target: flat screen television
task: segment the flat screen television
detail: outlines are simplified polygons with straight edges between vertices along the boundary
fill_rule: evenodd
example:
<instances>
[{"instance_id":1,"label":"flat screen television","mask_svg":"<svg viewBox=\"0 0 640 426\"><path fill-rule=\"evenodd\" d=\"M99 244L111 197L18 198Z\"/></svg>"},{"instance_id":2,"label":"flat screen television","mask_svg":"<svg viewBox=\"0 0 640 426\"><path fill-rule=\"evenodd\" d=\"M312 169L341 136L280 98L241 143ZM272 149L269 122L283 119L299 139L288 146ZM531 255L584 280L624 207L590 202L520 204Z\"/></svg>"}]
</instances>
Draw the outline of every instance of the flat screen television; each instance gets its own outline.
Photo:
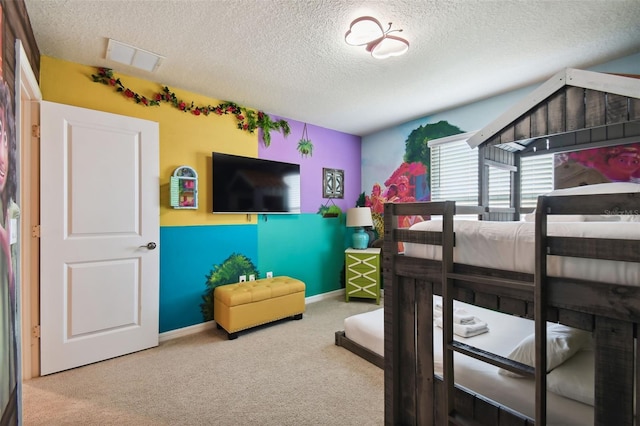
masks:
<instances>
[{"instance_id":1,"label":"flat screen television","mask_svg":"<svg viewBox=\"0 0 640 426\"><path fill-rule=\"evenodd\" d=\"M236 213L249 214L283 214L300 213L300 165L290 163L212 152L212 159L213 178L212 187L213 213L232 214Z\"/></svg>"}]
</instances>

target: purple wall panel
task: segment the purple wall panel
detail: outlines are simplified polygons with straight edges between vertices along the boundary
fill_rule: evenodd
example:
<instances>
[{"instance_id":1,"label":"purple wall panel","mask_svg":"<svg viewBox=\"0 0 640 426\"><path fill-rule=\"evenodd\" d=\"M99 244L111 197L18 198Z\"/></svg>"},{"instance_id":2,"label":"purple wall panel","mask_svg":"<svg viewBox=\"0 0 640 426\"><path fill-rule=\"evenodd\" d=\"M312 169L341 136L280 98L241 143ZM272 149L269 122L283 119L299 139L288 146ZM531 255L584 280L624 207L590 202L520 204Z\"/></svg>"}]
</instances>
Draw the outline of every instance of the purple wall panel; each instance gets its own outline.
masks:
<instances>
[{"instance_id":1,"label":"purple wall panel","mask_svg":"<svg viewBox=\"0 0 640 426\"><path fill-rule=\"evenodd\" d=\"M302 138L304 123L287 119L292 132L286 138L280 133L271 133L271 146L265 147L260 138L258 156L262 158L301 164L301 207L302 213L316 213L321 205L328 201L322 197L323 168L344 169L344 180L345 198L333 200L343 211L354 206L361 191L361 137L307 124L307 134L313 145L313 152L311 156L303 157L297 150L298 141ZM271 116L275 121L280 117Z\"/></svg>"}]
</instances>

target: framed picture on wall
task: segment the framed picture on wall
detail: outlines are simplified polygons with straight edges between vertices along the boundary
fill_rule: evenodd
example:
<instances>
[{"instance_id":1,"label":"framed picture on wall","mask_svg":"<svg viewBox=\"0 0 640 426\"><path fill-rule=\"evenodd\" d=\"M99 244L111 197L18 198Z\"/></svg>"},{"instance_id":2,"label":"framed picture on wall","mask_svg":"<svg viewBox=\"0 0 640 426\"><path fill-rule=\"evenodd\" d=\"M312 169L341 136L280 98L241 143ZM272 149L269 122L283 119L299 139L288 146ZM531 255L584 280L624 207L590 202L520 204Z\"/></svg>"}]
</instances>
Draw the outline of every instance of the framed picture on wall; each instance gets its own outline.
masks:
<instances>
[{"instance_id":1,"label":"framed picture on wall","mask_svg":"<svg viewBox=\"0 0 640 426\"><path fill-rule=\"evenodd\" d=\"M325 168L323 168L323 198L344 198L344 170Z\"/></svg>"}]
</instances>

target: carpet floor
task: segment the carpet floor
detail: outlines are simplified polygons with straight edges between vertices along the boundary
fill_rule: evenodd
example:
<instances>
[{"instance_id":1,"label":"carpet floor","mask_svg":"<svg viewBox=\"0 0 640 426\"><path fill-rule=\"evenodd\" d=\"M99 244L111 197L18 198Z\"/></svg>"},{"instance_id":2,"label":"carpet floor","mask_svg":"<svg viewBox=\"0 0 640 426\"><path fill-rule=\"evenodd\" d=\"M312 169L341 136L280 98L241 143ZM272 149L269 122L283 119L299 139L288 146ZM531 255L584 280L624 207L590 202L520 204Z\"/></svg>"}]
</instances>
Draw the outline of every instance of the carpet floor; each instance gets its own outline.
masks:
<instances>
[{"instance_id":1,"label":"carpet floor","mask_svg":"<svg viewBox=\"0 0 640 426\"><path fill-rule=\"evenodd\" d=\"M384 425L384 388L383 370L334 344L334 331L343 330L343 318L382 307L370 301L353 300L345 304L343 296L333 296L307 305L304 317L301 321L285 320L241 333L236 340L228 341L224 332L215 328L163 342L158 347L71 370L29 380L23 383L23 424L28 425L318 425Z\"/></svg>"}]
</instances>

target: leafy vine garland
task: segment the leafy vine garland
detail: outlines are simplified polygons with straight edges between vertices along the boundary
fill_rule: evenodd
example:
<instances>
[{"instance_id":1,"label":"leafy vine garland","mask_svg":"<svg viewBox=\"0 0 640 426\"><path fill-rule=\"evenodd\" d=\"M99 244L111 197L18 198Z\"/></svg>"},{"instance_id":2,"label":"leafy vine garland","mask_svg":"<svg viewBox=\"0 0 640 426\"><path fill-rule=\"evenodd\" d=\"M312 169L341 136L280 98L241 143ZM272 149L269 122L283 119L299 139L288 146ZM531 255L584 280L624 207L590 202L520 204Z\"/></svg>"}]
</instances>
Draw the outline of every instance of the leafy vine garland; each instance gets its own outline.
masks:
<instances>
[{"instance_id":1,"label":"leafy vine garland","mask_svg":"<svg viewBox=\"0 0 640 426\"><path fill-rule=\"evenodd\" d=\"M144 106L159 106L161 102L170 103L176 108L184 112L189 112L197 116L203 115L207 116L211 114L222 115L233 114L237 121L237 128L253 134L257 128L262 129L262 141L267 148L271 142L271 131L280 131L286 138L290 133L290 128L287 120L272 120L269 115L261 111L256 111L239 106L232 102L225 101L215 106L210 105L204 106L196 106L193 101L189 102L180 99L165 85L162 92L156 93L153 97L148 98L137 93L125 86L120 79L115 77L112 69L99 66L97 74L91 74L93 81L114 87L117 92L122 92L124 96Z\"/></svg>"}]
</instances>

